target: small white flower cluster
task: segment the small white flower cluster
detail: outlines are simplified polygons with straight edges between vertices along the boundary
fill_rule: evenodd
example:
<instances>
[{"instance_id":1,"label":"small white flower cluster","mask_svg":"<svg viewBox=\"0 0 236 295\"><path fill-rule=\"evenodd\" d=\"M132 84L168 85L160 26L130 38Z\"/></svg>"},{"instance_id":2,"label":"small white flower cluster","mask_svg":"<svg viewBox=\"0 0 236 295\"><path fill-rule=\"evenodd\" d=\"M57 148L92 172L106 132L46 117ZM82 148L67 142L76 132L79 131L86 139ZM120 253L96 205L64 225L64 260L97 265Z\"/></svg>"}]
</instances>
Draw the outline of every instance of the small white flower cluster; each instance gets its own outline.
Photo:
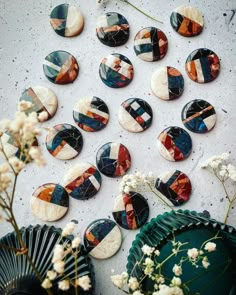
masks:
<instances>
[{"instance_id":1,"label":"small white flower cluster","mask_svg":"<svg viewBox=\"0 0 236 295\"><path fill-rule=\"evenodd\" d=\"M197 248L193 248L188 250L187 254L190 262L197 267L198 267L197 263L202 260L202 265L204 268L208 268L210 264L210 263L207 256L202 256L206 253L202 250L198 250ZM204 250L209 253L210 252L216 251L216 244L212 242L207 242L204 247Z\"/></svg>"},{"instance_id":2,"label":"small white flower cluster","mask_svg":"<svg viewBox=\"0 0 236 295\"><path fill-rule=\"evenodd\" d=\"M155 292L152 293L152 295L184 295L183 290L178 286L168 286L164 284L159 286L159 290ZM181 285L181 280L178 278L177 278L180 283ZM174 281L174 280L175 279L171 280Z\"/></svg>"},{"instance_id":3,"label":"small white flower cluster","mask_svg":"<svg viewBox=\"0 0 236 295\"><path fill-rule=\"evenodd\" d=\"M4 163L0 165L0 193L6 191L9 186L11 182L10 169L8 168L10 168L8 164L6 163Z\"/></svg>"}]
</instances>

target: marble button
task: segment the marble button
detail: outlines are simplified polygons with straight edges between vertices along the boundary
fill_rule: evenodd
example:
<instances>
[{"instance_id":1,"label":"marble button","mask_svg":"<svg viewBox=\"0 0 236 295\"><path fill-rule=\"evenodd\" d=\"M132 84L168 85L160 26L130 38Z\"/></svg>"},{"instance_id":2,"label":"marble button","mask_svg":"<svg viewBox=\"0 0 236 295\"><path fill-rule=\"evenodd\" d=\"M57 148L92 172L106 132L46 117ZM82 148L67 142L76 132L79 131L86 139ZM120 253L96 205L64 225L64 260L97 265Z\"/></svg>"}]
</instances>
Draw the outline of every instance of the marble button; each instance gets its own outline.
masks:
<instances>
[{"instance_id":1,"label":"marble button","mask_svg":"<svg viewBox=\"0 0 236 295\"><path fill-rule=\"evenodd\" d=\"M168 47L168 41L166 35L160 30L154 27L148 27L140 30L136 35L134 41L134 50L137 56L141 59L148 62L157 61L161 59L166 55Z\"/></svg>"},{"instance_id":2,"label":"marble button","mask_svg":"<svg viewBox=\"0 0 236 295\"><path fill-rule=\"evenodd\" d=\"M129 98L121 104L118 115L119 123L120 123L122 127L131 132L135 132L135 133L144 131L146 129L150 126L152 122L153 114L152 110L149 104L145 101L141 99L137 98Z\"/></svg>"},{"instance_id":3,"label":"marble button","mask_svg":"<svg viewBox=\"0 0 236 295\"><path fill-rule=\"evenodd\" d=\"M39 187L35 190L31 199L31 209L35 217L39 218L40 220L47 221L55 221L60 219L67 213L69 206L69 197L66 191L61 185L52 183L48 183Z\"/></svg>"},{"instance_id":4,"label":"marble button","mask_svg":"<svg viewBox=\"0 0 236 295\"><path fill-rule=\"evenodd\" d=\"M99 69L99 73L100 77L104 84L112 88L121 88L126 86L131 82L133 78L134 70L131 62L128 58L121 54L115 53L109 55L103 59L100 65Z\"/></svg>"},{"instance_id":5,"label":"marble button","mask_svg":"<svg viewBox=\"0 0 236 295\"><path fill-rule=\"evenodd\" d=\"M175 68L169 66L165 66L157 69L153 74L151 78L151 88L155 96L156 96L163 100L172 100L177 98L183 93L184 89L184 80L182 74Z\"/></svg>"},{"instance_id":6,"label":"marble button","mask_svg":"<svg viewBox=\"0 0 236 295\"><path fill-rule=\"evenodd\" d=\"M122 243L122 237L121 232L119 228L114 221L107 219L100 219L96 220L89 225L85 231L84 236L84 245L86 249L92 257L99 259L104 259L109 258L116 254L120 248Z\"/></svg>"},{"instance_id":7,"label":"marble button","mask_svg":"<svg viewBox=\"0 0 236 295\"><path fill-rule=\"evenodd\" d=\"M75 5L64 4L60 4L53 9L50 15L50 23L52 27L57 34L61 36L68 37L72 37L77 35L81 33L83 29L84 25L84 19L78 7L74 6Z\"/></svg>"},{"instance_id":8,"label":"marble button","mask_svg":"<svg viewBox=\"0 0 236 295\"><path fill-rule=\"evenodd\" d=\"M200 133L205 133L209 131L215 126L216 120L216 113L214 108L211 104L206 101L200 99L196 99L191 101L185 105L182 111L181 117L183 123L186 128L193 132Z\"/></svg>"},{"instance_id":9,"label":"marble button","mask_svg":"<svg viewBox=\"0 0 236 295\"><path fill-rule=\"evenodd\" d=\"M119 46L124 44L128 41L129 35L129 24L125 17L122 15L118 13L114 12L109 12L105 14L98 17L96 27L96 33L99 40L105 45L112 47Z\"/></svg>"},{"instance_id":10,"label":"marble button","mask_svg":"<svg viewBox=\"0 0 236 295\"><path fill-rule=\"evenodd\" d=\"M190 155L192 148L192 141L190 135L183 129L179 127L173 126L175 127L169 127L163 130L158 137L157 144L158 142L158 148L160 153L166 160L173 161L178 161L182 160L186 158Z\"/></svg>"},{"instance_id":11,"label":"marble button","mask_svg":"<svg viewBox=\"0 0 236 295\"><path fill-rule=\"evenodd\" d=\"M122 144L115 142L110 142L105 144L98 150L96 158L97 166L100 171L100 172L109 177L113 177L120 176L124 175L127 172L131 165L131 158L128 149Z\"/></svg>"},{"instance_id":12,"label":"marble button","mask_svg":"<svg viewBox=\"0 0 236 295\"><path fill-rule=\"evenodd\" d=\"M116 198L114 207L112 213L115 220L121 227L129 230L133 230L137 229L141 227L147 222L149 214L149 207L147 201L141 194L134 192L129 192L131 193L127 194L120 195Z\"/></svg>"},{"instance_id":13,"label":"marble button","mask_svg":"<svg viewBox=\"0 0 236 295\"><path fill-rule=\"evenodd\" d=\"M171 205L178 206L183 204L188 201L191 193L191 184L190 180L187 175L182 172L178 170L173 170L175 171L170 171L166 172L157 178L156 182L155 187L160 194L165 200L167 198Z\"/></svg>"},{"instance_id":14,"label":"marble button","mask_svg":"<svg viewBox=\"0 0 236 295\"><path fill-rule=\"evenodd\" d=\"M46 138L46 146L50 154L56 158L62 160L67 160L75 158L81 151L83 144L83 140L82 135L79 130L75 127L69 124L59 124L49 129L48 134Z\"/></svg>"},{"instance_id":15,"label":"marble button","mask_svg":"<svg viewBox=\"0 0 236 295\"><path fill-rule=\"evenodd\" d=\"M94 196L99 190L101 185L102 179L100 174L98 170L94 166L89 163L83 162L85 163L80 163L73 166L69 169L65 175L64 180L64 184L65 188L71 197L72 197L79 200L85 200L90 198Z\"/></svg>"},{"instance_id":16,"label":"marble button","mask_svg":"<svg viewBox=\"0 0 236 295\"><path fill-rule=\"evenodd\" d=\"M59 50L57 51L51 52L50 54L46 56L44 61L43 66L44 73L48 80L56 84L64 84L73 83L77 76L79 71L79 66L74 56L67 52L65 51Z\"/></svg>"},{"instance_id":17,"label":"marble button","mask_svg":"<svg viewBox=\"0 0 236 295\"><path fill-rule=\"evenodd\" d=\"M171 25L176 32L183 36L188 37L196 36L202 32L204 23L203 17L200 11L193 7L187 5L183 5L183 6L178 7L173 11L171 15L170 20Z\"/></svg>"},{"instance_id":18,"label":"marble button","mask_svg":"<svg viewBox=\"0 0 236 295\"><path fill-rule=\"evenodd\" d=\"M201 83L205 83L213 81L218 75L220 70L220 64L219 57L211 50L205 48L201 48L193 51L188 57L185 64L185 69L190 79L196 82Z\"/></svg>"},{"instance_id":19,"label":"marble button","mask_svg":"<svg viewBox=\"0 0 236 295\"><path fill-rule=\"evenodd\" d=\"M98 131L102 129L107 125L109 118L109 111L107 106L105 102L101 99L97 97L93 96L89 97L86 97L79 100L76 104L73 111L73 117L75 121L76 124L85 131L91 132Z\"/></svg>"}]
</instances>

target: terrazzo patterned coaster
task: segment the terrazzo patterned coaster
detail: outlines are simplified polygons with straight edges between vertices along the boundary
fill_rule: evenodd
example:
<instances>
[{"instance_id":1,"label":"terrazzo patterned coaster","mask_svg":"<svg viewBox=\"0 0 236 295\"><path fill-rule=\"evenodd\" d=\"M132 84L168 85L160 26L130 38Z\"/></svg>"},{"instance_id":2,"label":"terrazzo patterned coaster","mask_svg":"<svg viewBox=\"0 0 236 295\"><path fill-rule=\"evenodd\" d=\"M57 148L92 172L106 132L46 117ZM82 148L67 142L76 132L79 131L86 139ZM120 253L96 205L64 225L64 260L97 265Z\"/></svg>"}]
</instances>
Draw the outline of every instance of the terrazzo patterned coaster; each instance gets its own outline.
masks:
<instances>
[{"instance_id":1,"label":"terrazzo patterned coaster","mask_svg":"<svg viewBox=\"0 0 236 295\"><path fill-rule=\"evenodd\" d=\"M80 163L75 165L69 169L65 175L64 180L64 184L65 188L71 197L72 197L79 200L85 200L90 198L94 196L99 190L101 185L102 179L100 174L98 170L94 166L89 163L84 162L86 163Z\"/></svg>"},{"instance_id":2,"label":"terrazzo patterned coaster","mask_svg":"<svg viewBox=\"0 0 236 295\"><path fill-rule=\"evenodd\" d=\"M145 130L150 126L152 122L153 114L152 110L149 104L145 101L141 99L137 98L129 98L121 104L118 115L119 123L120 123L122 127L131 132L138 133L136 132L141 132Z\"/></svg>"},{"instance_id":3,"label":"terrazzo patterned coaster","mask_svg":"<svg viewBox=\"0 0 236 295\"><path fill-rule=\"evenodd\" d=\"M67 52L65 51L59 50L57 51L51 52L50 54L46 56L44 61L43 66L44 73L48 80L56 84L64 84L73 83L77 76L79 71L79 66L74 56Z\"/></svg>"},{"instance_id":4,"label":"terrazzo patterned coaster","mask_svg":"<svg viewBox=\"0 0 236 295\"><path fill-rule=\"evenodd\" d=\"M72 37L77 35L81 33L83 29L84 25L84 19L78 7L74 6L75 5L64 4L60 4L53 9L50 15L50 23L55 32L59 35L65 37Z\"/></svg>"},{"instance_id":5,"label":"terrazzo patterned coaster","mask_svg":"<svg viewBox=\"0 0 236 295\"><path fill-rule=\"evenodd\" d=\"M129 24L125 17L122 15L118 13L114 12L109 12L105 14L100 16L97 20L96 29L96 33L98 38L103 44L108 46L113 47L119 46L124 44L128 41L129 37Z\"/></svg>"},{"instance_id":6,"label":"terrazzo patterned coaster","mask_svg":"<svg viewBox=\"0 0 236 295\"><path fill-rule=\"evenodd\" d=\"M134 73L134 70L131 62L128 58L121 54L115 53L109 55L103 59L100 65L99 70L99 74L101 79L106 86L113 88L121 88L126 86L132 81Z\"/></svg>"},{"instance_id":7,"label":"terrazzo patterned coaster","mask_svg":"<svg viewBox=\"0 0 236 295\"><path fill-rule=\"evenodd\" d=\"M191 131L193 132L200 133L205 133L211 130L215 126L216 122L216 113L214 108L211 104L204 100L198 99L191 101L185 105L182 111L181 115L182 121L185 127Z\"/></svg>"},{"instance_id":8,"label":"terrazzo patterned coaster","mask_svg":"<svg viewBox=\"0 0 236 295\"><path fill-rule=\"evenodd\" d=\"M185 69L190 79L196 82L201 83L207 83L212 81L218 76L220 69L220 64L219 57L211 50L205 48L201 48L193 51L188 57L185 64Z\"/></svg>"},{"instance_id":9,"label":"terrazzo patterned coaster","mask_svg":"<svg viewBox=\"0 0 236 295\"><path fill-rule=\"evenodd\" d=\"M169 171L163 174L157 178L156 182L155 187L162 197L167 198L171 205L178 206L183 204L188 201L191 193L191 184L190 180L187 175L182 172L178 170L173 170L175 171Z\"/></svg>"},{"instance_id":10,"label":"terrazzo patterned coaster","mask_svg":"<svg viewBox=\"0 0 236 295\"><path fill-rule=\"evenodd\" d=\"M86 249L92 257L99 259L104 259L109 258L116 254L120 248L122 243L122 237L121 232L119 228L114 221L107 219L100 219L96 220L89 225L85 231L84 236L84 245Z\"/></svg>"},{"instance_id":11,"label":"terrazzo patterned coaster","mask_svg":"<svg viewBox=\"0 0 236 295\"><path fill-rule=\"evenodd\" d=\"M134 50L137 56L141 59L148 62L157 61L161 59L166 55L168 48L168 41L166 35L160 30L154 27L148 27L140 30L136 35L134 41Z\"/></svg>"},{"instance_id":12,"label":"terrazzo patterned coaster","mask_svg":"<svg viewBox=\"0 0 236 295\"><path fill-rule=\"evenodd\" d=\"M190 135L183 129L179 127L173 126L175 127L169 127L163 130L158 137L157 144L158 142L158 148L160 153L166 160L173 161L178 161L182 160L186 158L190 155L192 148L192 141Z\"/></svg>"},{"instance_id":13,"label":"terrazzo patterned coaster","mask_svg":"<svg viewBox=\"0 0 236 295\"><path fill-rule=\"evenodd\" d=\"M76 104L73 111L73 117L75 121L76 124L85 131L91 132L98 131L102 129L107 125L109 118L109 111L107 106L105 102L101 99L97 97L93 96L89 97L86 97L79 100Z\"/></svg>"},{"instance_id":14,"label":"terrazzo patterned coaster","mask_svg":"<svg viewBox=\"0 0 236 295\"><path fill-rule=\"evenodd\" d=\"M40 220L47 221L55 221L60 219L67 213L69 206L69 197L66 191L61 185L52 183L48 183L39 187L35 190L31 199L31 209L35 217L39 218Z\"/></svg>"},{"instance_id":15,"label":"terrazzo patterned coaster","mask_svg":"<svg viewBox=\"0 0 236 295\"><path fill-rule=\"evenodd\" d=\"M115 220L122 228L130 230L134 230L139 228L141 227L147 222L149 214L149 207L147 201L141 194L134 192L129 192L131 193L127 194L120 195L116 198L114 207L112 213Z\"/></svg>"},{"instance_id":16,"label":"terrazzo patterned coaster","mask_svg":"<svg viewBox=\"0 0 236 295\"><path fill-rule=\"evenodd\" d=\"M182 74L175 68L169 66L165 66L157 69L153 74L151 78L151 88L155 96L156 96L163 100L172 100L178 98L183 93L184 89L184 80Z\"/></svg>"},{"instance_id":17,"label":"terrazzo patterned coaster","mask_svg":"<svg viewBox=\"0 0 236 295\"><path fill-rule=\"evenodd\" d=\"M113 177L120 176L124 175L127 172L131 165L131 158L128 149L122 144L115 142L109 142L105 144L98 150L97 154L96 159L97 166L101 173L109 177Z\"/></svg>"},{"instance_id":18,"label":"terrazzo patterned coaster","mask_svg":"<svg viewBox=\"0 0 236 295\"><path fill-rule=\"evenodd\" d=\"M173 11L171 15L170 20L171 25L176 32L183 36L188 37L196 36L202 32L204 23L203 17L200 11L193 7L187 5L183 5L183 6L178 7Z\"/></svg>"},{"instance_id":19,"label":"terrazzo patterned coaster","mask_svg":"<svg viewBox=\"0 0 236 295\"><path fill-rule=\"evenodd\" d=\"M82 135L79 130L75 127L69 124L59 124L49 129L48 134L46 138L46 146L50 154L54 157L61 160L67 160L75 158L81 151L83 144L83 140Z\"/></svg>"}]
</instances>

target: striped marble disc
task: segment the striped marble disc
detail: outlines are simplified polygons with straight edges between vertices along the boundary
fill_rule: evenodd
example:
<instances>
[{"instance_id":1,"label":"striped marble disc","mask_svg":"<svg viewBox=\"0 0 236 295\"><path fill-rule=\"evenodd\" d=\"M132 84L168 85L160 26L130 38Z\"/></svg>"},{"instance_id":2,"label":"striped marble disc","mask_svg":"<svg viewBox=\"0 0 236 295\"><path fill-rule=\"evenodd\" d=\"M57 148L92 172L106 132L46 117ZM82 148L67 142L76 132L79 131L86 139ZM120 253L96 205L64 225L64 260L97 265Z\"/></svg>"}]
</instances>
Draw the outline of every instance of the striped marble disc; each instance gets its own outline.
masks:
<instances>
[{"instance_id":1,"label":"striped marble disc","mask_svg":"<svg viewBox=\"0 0 236 295\"><path fill-rule=\"evenodd\" d=\"M107 219L100 219L96 220L89 225L85 231L84 236L84 245L86 249L92 257L99 259L104 259L109 258L116 254L120 248L122 243L122 237L121 232L119 228L114 221Z\"/></svg>"},{"instance_id":2,"label":"striped marble disc","mask_svg":"<svg viewBox=\"0 0 236 295\"><path fill-rule=\"evenodd\" d=\"M69 197L67 191L61 185L52 183L48 183L39 187L35 190L31 199L31 209L35 217L36 217L44 221L55 221L60 219L67 213L69 206Z\"/></svg>"}]
</instances>

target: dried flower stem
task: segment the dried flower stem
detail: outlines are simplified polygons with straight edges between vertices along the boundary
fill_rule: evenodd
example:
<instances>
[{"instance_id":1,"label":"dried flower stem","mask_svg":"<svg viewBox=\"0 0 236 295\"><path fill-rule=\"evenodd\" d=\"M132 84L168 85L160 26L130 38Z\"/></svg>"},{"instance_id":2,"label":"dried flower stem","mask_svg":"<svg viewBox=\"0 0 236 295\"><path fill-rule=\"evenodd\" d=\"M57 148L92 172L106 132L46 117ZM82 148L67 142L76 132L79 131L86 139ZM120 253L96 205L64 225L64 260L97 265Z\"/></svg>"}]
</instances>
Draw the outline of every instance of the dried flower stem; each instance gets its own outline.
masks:
<instances>
[{"instance_id":1,"label":"dried flower stem","mask_svg":"<svg viewBox=\"0 0 236 295\"><path fill-rule=\"evenodd\" d=\"M155 191L149 183L147 184L149 187L151 192L155 194L164 204L168 206L169 209L170 207L170 209L175 211L173 207L168 204L159 194Z\"/></svg>"}]
</instances>

